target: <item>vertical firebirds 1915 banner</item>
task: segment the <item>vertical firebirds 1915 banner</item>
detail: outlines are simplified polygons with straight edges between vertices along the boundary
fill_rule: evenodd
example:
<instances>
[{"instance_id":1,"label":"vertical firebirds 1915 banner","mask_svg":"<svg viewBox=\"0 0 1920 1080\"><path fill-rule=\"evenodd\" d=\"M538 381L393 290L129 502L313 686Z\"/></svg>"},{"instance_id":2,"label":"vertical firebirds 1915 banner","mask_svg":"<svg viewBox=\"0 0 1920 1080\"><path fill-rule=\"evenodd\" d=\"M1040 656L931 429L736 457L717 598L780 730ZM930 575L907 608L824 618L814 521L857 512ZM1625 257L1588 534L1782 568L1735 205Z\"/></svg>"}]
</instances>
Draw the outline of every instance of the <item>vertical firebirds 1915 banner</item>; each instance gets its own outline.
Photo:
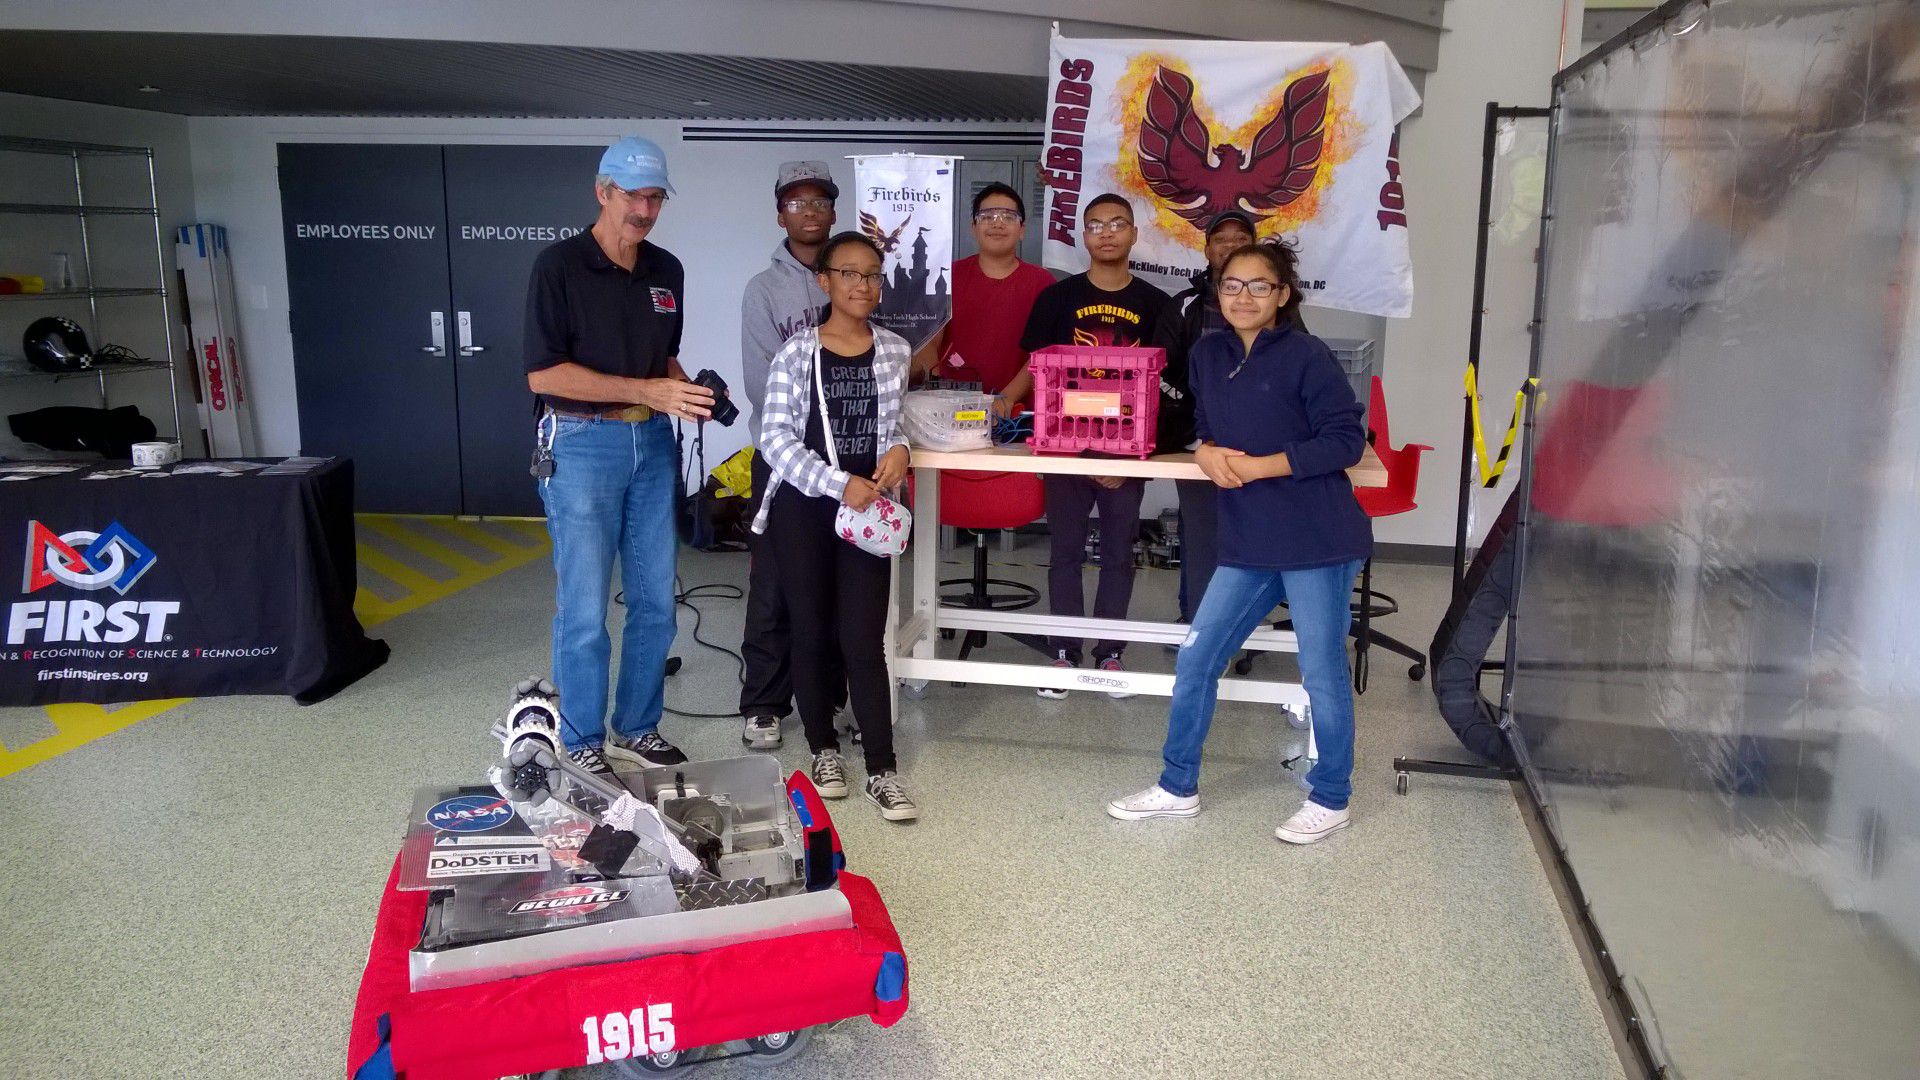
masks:
<instances>
[{"instance_id":1,"label":"vertical firebirds 1915 banner","mask_svg":"<svg viewBox=\"0 0 1920 1080\"><path fill-rule=\"evenodd\" d=\"M1304 299L1310 304L1386 316L1409 316L1413 302L1406 205L1399 172L1396 125L1420 105L1418 94L1385 44L1071 39L1052 37L1047 139L1041 167L1048 191L1043 262L1050 268L1079 272L1089 264L1081 240L1082 207L1099 194L1114 192L1134 204L1138 234L1130 259L1134 272L1176 292L1204 265L1204 231L1215 215L1234 208L1254 218L1259 238L1282 237L1298 243Z\"/></svg>"},{"instance_id":2,"label":"vertical firebirds 1915 banner","mask_svg":"<svg viewBox=\"0 0 1920 1080\"><path fill-rule=\"evenodd\" d=\"M905 154L856 158L857 209L860 231L874 242L882 251L882 300L872 317L875 323L896 332L915 350L951 318L954 158Z\"/></svg>"}]
</instances>

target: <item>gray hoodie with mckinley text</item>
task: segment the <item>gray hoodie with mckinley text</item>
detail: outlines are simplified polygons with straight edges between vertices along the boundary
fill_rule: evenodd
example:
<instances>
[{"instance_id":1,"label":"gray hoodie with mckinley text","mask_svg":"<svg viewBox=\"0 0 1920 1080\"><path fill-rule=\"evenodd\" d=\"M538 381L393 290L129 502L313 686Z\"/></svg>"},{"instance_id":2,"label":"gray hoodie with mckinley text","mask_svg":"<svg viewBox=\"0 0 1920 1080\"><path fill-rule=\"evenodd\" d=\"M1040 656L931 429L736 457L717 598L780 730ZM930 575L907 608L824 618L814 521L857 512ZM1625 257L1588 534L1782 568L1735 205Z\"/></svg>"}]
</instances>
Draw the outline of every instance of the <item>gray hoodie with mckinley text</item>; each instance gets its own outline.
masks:
<instances>
[{"instance_id":1,"label":"gray hoodie with mckinley text","mask_svg":"<svg viewBox=\"0 0 1920 1080\"><path fill-rule=\"evenodd\" d=\"M814 271L796 260L784 240L775 246L770 266L753 277L746 286L741 305L742 368L746 394L753 408L748 426L757 447L772 358L794 333L814 325L828 299L818 286Z\"/></svg>"}]
</instances>

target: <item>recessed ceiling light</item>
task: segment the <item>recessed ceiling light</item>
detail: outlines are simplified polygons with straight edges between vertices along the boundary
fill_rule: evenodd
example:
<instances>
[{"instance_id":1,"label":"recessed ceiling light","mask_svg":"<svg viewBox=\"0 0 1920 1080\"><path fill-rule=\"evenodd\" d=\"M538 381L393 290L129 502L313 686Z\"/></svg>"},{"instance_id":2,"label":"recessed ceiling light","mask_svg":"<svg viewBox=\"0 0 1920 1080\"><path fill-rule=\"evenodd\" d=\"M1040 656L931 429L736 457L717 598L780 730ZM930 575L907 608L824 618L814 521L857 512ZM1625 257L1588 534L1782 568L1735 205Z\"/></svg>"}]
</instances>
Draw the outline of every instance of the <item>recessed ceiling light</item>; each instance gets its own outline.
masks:
<instances>
[{"instance_id":1,"label":"recessed ceiling light","mask_svg":"<svg viewBox=\"0 0 1920 1080\"><path fill-rule=\"evenodd\" d=\"M711 100L703 99L694 99L691 104L698 107L710 106L713 104Z\"/></svg>"},{"instance_id":2,"label":"recessed ceiling light","mask_svg":"<svg viewBox=\"0 0 1920 1080\"><path fill-rule=\"evenodd\" d=\"M143 84L137 88L138 92L145 93L156 93L160 92L160 88L150 84Z\"/></svg>"}]
</instances>

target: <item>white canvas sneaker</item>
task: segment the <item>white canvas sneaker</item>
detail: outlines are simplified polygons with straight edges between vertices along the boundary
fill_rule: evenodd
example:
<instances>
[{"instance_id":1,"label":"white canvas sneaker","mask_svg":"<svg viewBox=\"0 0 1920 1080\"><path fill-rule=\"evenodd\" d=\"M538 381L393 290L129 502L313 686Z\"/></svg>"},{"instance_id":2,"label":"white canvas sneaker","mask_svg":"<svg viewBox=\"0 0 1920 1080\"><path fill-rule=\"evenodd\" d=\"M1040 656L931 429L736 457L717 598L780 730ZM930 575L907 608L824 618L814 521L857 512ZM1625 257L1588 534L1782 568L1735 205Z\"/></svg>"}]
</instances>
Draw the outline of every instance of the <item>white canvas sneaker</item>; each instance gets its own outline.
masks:
<instances>
[{"instance_id":1,"label":"white canvas sneaker","mask_svg":"<svg viewBox=\"0 0 1920 1080\"><path fill-rule=\"evenodd\" d=\"M1141 792L1110 801L1107 807L1108 815L1119 820L1143 820L1156 817L1192 817L1200 810L1198 796L1175 796L1157 784Z\"/></svg>"},{"instance_id":2,"label":"white canvas sneaker","mask_svg":"<svg viewBox=\"0 0 1920 1080\"><path fill-rule=\"evenodd\" d=\"M1277 838L1288 843L1303 845L1315 843L1350 824L1350 814L1348 809L1332 810L1308 800L1290 817L1275 830Z\"/></svg>"}]
</instances>

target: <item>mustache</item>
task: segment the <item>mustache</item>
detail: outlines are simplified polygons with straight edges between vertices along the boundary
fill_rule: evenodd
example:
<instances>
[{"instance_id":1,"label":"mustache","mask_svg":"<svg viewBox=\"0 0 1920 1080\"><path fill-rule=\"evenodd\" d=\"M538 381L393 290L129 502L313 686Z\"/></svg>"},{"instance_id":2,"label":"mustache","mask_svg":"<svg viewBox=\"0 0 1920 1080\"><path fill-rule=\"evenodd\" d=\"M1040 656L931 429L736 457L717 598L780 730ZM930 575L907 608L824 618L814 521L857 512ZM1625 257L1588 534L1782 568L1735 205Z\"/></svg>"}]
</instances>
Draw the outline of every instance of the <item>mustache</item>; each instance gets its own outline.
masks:
<instances>
[{"instance_id":1,"label":"mustache","mask_svg":"<svg viewBox=\"0 0 1920 1080\"><path fill-rule=\"evenodd\" d=\"M631 227L650 230L658 219L637 214L627 214L624 219L624 223Z\"/></svg>"}]
</instances>

